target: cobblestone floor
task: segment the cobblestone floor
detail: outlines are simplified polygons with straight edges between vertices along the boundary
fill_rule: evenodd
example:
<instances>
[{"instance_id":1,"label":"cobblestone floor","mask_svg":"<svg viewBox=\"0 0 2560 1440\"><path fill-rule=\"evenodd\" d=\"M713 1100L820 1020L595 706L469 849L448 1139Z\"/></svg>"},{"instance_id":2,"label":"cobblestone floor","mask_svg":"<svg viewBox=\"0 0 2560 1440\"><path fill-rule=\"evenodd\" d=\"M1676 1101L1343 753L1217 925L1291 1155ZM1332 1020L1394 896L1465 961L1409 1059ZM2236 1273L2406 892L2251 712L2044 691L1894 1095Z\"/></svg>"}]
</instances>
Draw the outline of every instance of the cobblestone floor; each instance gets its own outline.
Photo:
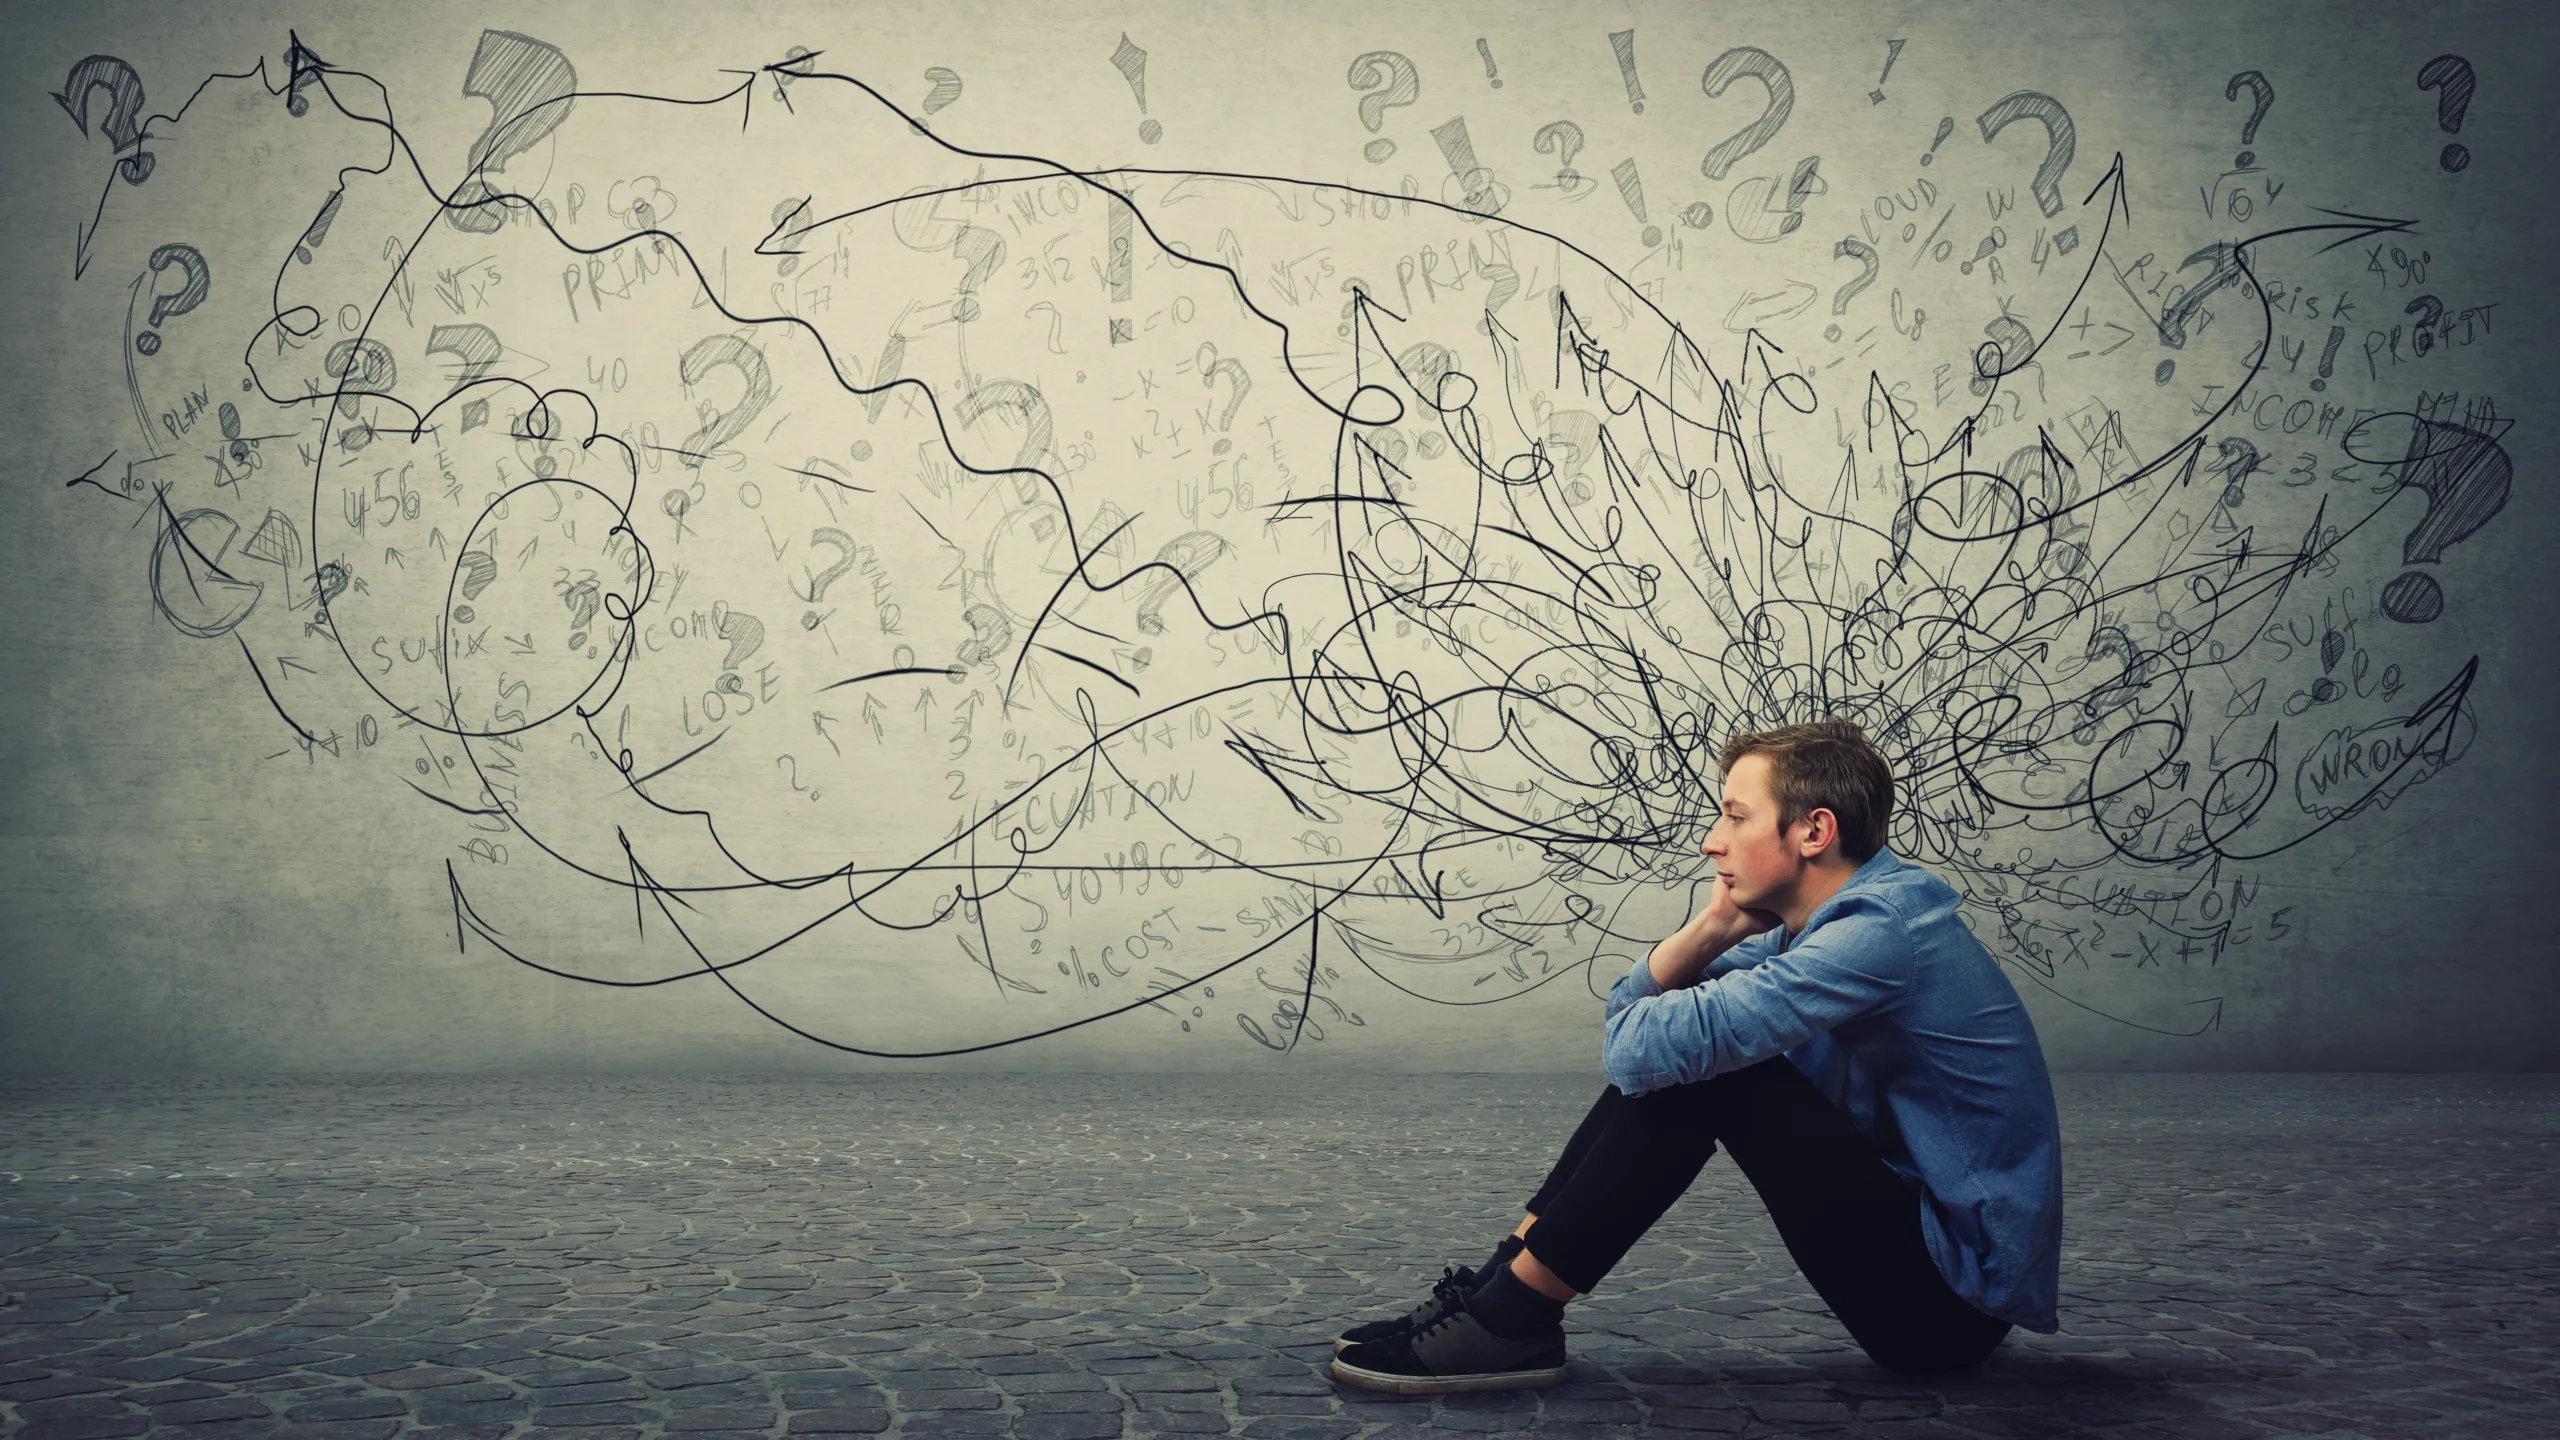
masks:
<instances>
[{"instance_id":1,"label":"cobblestone floor","mask_svg":"<svg viewBox=\"0 0 2560 1440\"><path fill-rule=\"evenodd\" d=\"M2015 1334L1977 1374L1915 1383L1869 1365L1797 1276L1744 1180L1721 1158L1593 1296L1570 1309L1571 1382L1551 1391L1401 1401L1336 1387L1322 1369L1340 1325L1408 1307L1447 1261L1475 1262L1510 1225L1598 1085L1586 1079L1334 1077L763 1080L498 1079L23 1084L0 1091L0 1435L70 1437L820 1435L1086 1437L1211 1434L1339 1440L1512 1431L1559 1437L1660 1435L2517 1437L2560 1434L2560 1077L2062 1077L2068 1207L2062 1334Z\"/></svg>"}]
</instances>

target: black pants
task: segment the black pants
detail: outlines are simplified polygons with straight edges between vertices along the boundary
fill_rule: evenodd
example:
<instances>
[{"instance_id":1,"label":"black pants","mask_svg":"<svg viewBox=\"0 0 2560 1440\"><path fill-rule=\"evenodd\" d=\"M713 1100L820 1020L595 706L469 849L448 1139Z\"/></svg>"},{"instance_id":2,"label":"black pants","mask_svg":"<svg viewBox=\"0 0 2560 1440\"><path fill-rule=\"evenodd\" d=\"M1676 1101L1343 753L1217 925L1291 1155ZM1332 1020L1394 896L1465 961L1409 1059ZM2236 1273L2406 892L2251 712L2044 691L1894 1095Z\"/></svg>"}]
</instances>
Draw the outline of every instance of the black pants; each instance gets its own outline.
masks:
<instances>
[{"instance_id":1,"label":"black pants","mask_svg":"<svg viewBox=\"0 0 2560 1440\"><path fill-rule=\"evenodd\" d=\"M1908 1375L1938 1374L1970 1367L1987 1355L2012 1328L1956 1295L1940 1275L1922 1239L1918 1195L1843 1112L1783 1056L1706 1080L1627 1097L1613 1084L1603 1091L1526 1210L1538 1217L1525 1238L1528 1251L1576 1292L1589 1292L1692 1183L1721 1140L1758 1192L1793 1260L1851 1335L1877 1364Z\"/></svg>"}]
</instances>

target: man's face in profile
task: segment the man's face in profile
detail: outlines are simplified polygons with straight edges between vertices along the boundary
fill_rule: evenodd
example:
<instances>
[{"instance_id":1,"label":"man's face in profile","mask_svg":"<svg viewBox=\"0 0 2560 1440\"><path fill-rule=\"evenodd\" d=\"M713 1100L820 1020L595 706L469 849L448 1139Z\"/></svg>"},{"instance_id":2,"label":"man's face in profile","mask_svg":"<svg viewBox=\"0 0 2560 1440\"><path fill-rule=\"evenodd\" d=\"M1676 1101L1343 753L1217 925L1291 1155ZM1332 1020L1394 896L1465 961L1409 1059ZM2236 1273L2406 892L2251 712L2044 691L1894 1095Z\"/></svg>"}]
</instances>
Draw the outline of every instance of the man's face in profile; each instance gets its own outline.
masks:
<instances>
[{"instance_id":1,"label":"man's face in profile","mask_svg":"<svg viewBox=\"0 0 2560 1440\"><path fill-rule=\"evenodd\" d=\"M1772 763L1767 755L1755 753L1741 756L1726 774L1720 816L1702 844L1702 853L1714 863L1720 880L1737 908L1781 911L1794 894L1808 863L1798 844L1806 828L1806 821L1781 829L1778 805L1772 792Z\"/></svg>"}]
</instances>

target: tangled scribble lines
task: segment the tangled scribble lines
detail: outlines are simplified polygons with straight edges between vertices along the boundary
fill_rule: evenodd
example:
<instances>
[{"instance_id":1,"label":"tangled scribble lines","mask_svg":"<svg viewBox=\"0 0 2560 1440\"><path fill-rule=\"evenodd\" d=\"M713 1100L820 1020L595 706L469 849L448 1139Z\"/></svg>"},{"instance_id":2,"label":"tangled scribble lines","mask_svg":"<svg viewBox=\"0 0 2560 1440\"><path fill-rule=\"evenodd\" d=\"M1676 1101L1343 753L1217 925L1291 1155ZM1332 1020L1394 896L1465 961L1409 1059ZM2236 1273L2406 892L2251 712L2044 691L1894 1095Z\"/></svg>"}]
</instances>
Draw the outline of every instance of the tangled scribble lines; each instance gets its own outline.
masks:
<instances>
[{"instance_id":1,"label":"tangled scribble lines","mask_svg":"<svg viewBox=\"0 0 2560 1440\"><path fill-rule=\"evenodd\" d=\"M1834 715L1866 725L1896 767L1895 849L1957 882L1996 954L2078 1006L2092 975L2173 963L2197 971L2289 933L2241 868L2397 798L2468 748L2476 663L2358 638L2358 619L2421 626L2446 608L2423 564L2498 513L2513 475L2493 407L2363 407L2271 395L2285 268L2413 232L2410 221L2310 209L2166 264L2136 248L2125 159L2066 194L2071 118L2049 96L2013 95L1983 114L1983 146L2023 116L2051 134L2032 269L1994 224L1974 259L2020 272L1996 303L1942 297L1954 200L1917 181L1829 253L1863 267L1824 317L1784 292L1739 294L1722 325L1698 331L1565 237L1501 217L1510 193L1457 126L1442 195L1179 169L1104 170L958 144L823 53L804 50L697 96L586 90L557 48L494 29L480 36L463 90L493 109L456 182L410 145L384 88L293 43L286 70L212 79L158 138L165 178L197 131L256 133L315 194L263 252L159 244L120 348L152 460L213 441L210 479L82 480L153 512L153 594L186 634L234 639L307 756L382 753L468 837L443 860L458 943L607 987L714 984L793 1034L863 1055L945 1056L1113 1021L1240 1033L1275 1050L1370 1026L1396 997L1468 1006L1609 978L1698 902L1718 740L1732 730ZM1750 193L1748 244L1784 241L1820 182L1817 159ZM1889 261L1895 359L1835 323ZM2123 1024L2193 1034L2221 1012L2186 983ZM2386 585L2361 579L2404 492L2427 506ZM2315 431L2337 454L2299 482L2250 436ZM1786 70L1756 50L1724 67L1776 88ZM238 369L237 399L192 380Z\"/></svg>"}]
</instances>

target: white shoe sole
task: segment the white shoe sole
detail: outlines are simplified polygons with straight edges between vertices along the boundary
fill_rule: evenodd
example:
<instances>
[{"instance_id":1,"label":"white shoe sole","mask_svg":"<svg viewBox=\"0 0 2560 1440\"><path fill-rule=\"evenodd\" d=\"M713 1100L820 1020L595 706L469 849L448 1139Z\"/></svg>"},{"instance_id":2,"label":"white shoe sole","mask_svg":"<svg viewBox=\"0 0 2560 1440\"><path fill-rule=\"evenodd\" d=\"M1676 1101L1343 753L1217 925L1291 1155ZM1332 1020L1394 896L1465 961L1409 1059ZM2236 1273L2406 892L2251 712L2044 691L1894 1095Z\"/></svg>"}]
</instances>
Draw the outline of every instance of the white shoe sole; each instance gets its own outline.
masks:
<instances>
[{"instance_id":1,"label":"white shoe sole","mask_svg":"<svg viewBox=\"0 0 2560 1440\"><path fill-rule=\"evenodd\" d=\"M1539 1388L1548 1388L1564 1383L1567 1377L1567 1366L1547 1368L1442 1376L1409 1376L1369 1370L1344 1363L1338 1356L1330 1364L1331 1377L1345 1384L1382 1393L1413 1396Z\"/></svg>"}]
</instances>

